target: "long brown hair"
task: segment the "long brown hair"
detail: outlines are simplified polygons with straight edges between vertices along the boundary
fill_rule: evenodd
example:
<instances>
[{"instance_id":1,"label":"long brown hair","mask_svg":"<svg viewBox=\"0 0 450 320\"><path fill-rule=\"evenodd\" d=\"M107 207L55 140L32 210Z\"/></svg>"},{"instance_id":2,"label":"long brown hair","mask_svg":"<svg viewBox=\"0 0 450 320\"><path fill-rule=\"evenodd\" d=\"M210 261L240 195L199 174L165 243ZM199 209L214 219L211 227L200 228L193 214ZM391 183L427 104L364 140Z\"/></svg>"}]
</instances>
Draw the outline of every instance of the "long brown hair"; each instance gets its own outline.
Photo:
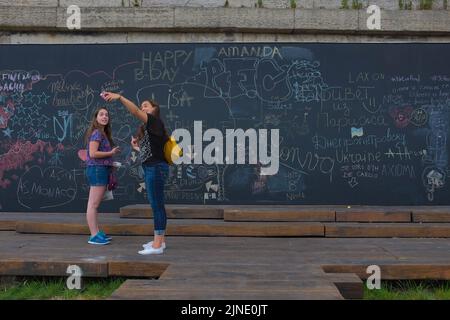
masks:
<instances>
[{"instance_id":1,"label":"long brown hair","mask_svg":"<svg viewBox=\"0 0 450 320\"><path fill-rule=\"evenodd\" d=\"M153 115L158 119L160 119L163 125L163 134L166 136L168 136L168 134L163 121L161 118L160 112L160 108L159 104L155 101L151 99L147 99L142 102L148 101L155 109L155 112L151 115ZM145 129L146 128L146 124L145 123L141 125L140 125L137 131L136 136L137 140L139 141L143 138Z\"/></svg>"},{"instance_id":2,"label":"long brown hair","mask_svg":"<svg viewBox=\"0 0 450 320\"><path fill-rule=\"evenodd\" d=\"M112 137L111 122L108 109L105 107L99 107L95 112L93 116L90 124L86 132L85 137L85 143L88 144L90 140L90 137L95 130L97 129L101 132L103 131L109 141L112 147L114 144ZM105 125L102 131L102 126L97 122L97 118L98 114L101 110L106 110L108 113L109 120L107 125Z\"/></svg>"}]
</instances>

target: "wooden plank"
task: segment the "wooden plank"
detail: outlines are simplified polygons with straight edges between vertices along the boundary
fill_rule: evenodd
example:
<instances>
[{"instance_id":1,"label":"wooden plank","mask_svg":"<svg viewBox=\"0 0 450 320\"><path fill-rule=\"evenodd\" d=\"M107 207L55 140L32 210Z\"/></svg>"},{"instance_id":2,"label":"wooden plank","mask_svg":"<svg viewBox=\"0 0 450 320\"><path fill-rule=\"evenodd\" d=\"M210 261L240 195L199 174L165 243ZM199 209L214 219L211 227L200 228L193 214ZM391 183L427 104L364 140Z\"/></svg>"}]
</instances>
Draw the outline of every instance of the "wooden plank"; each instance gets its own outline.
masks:
<instances>
[{"instance_id":1,"label":"wooden plank","mask_svg":"<svg viewBox=\"0 0 450 320\"><path fill-rule=\"evenodd\" d=\"M411 222L411 211L382 211L366 210L362 211L358 210L348 210L344 211L338 210L336 213L336 221L339 222Z\"/></svg>"},{"instance_id":2,"label":"wooden plank","mask_svg":"<svg viewBox=\"0 0 450 320\"><path fill-rule=\"evenodd\" d=\"M157 287L161 290L168 290L166 291L188 289L186 290L203 289L210 289L214 288L226 291L227 290L239 290L244 289L257 291L260 290L290 290L294 291L300 289L304 289L319 290L325 288L332 288L331 282L326 279L320 279L312 277L304 277L296 281L272 279L236 279L218 278L192 279L168 279L152 281L148 286L144 280L136 280L143 284L144 289Z\"/></svg>"},{"instance_id":3,"label":"wooden plank","mask_svg":"<svg viewBox=\"0 0 450 320\"><path fill-rule=\"evenodd\" d=\"M129 261L110 261L108 264L108 275L111 276L141 277L160 277L168 267L170 265L167 263L149 262Z\"/></svg>"},{"instance_id":4,"label":"wooden plank","mask_svg":"<svg viewBox=\"0 0 450 320\"><path fill-rule=\"evenodd\" d=\"M158 289L152 290L135 290L134 288L126 289L119 288L111 296L108 300L246 300L244 301L253 300L343 300L342 296L339 292L337 288L333 289L324 289L316 290L308 289L292 291L280 289L278 290L259 290L261 291L239 289L239 291L234 290L224 291L215 288L211 289L206 288L201 290L194 290L196 289L181 291L177 290L169 291L162 291Z\"/></svg>"},{"instance_id":5,"label":"wooden plank","mask_svg":"<svg viewBox=\"0 0 450 320\"><path fill-rule=\"evenodd\" d=\"M108 268L106 262L101 262L89 263L78 260L68 261L45 261L20 259L12 260L0 260L0 275L35 276L69 276L66 269L71 265L78 265L82 270L83 276L90 277L108 277Z\"/></svg>"},{"instance_id":6,"label":"wooden plank","mask_svg":"<svg viewBox=\"0 0 450 320\"><path fill-rule=\"evenodd\" d=\"M88 226L85 223L85 225L74 223L56 223L40 222L22 221L18 221L16 227L16 232L21 233L28 233L41 234L39 233L48 234L70 234L85 235L90 234Z\"/></svg>"},{"instance_id":7,"label":"wooden plank","mask_svg":"<svg viewBox=\"0 0 450 320\"><path fill-rule=\"evenodd\" d=\"M282 211L293 212L304 212L299 221L314 221L309 219L306 213L307 212L320 214L320 221L334 221L334 210L346 207L345 206L337 205L307 205L309 206L301 205L238 205L240 206L232 205L166 205L166 209L168 218L181 219L185 218L188 219L223 219L225 210L232 210L263 211L269 211L275 214ZM152 212L151 207L147 204L140 204L127 206L120 208L122 218L152 218ZM276 220L267 220L271 222Z\"/></svg>"},{"instance_id":8,"label":"wooden plank","mask_svg":"<svg viewBox=\"0 0 450 320\"><path fill-rule=\"evenodd\" d=\"M325 274L319 265L286 265L281 269L279 265L269 264L236 264L232 265L228 264L209 264L207 265L191 263L172 263L161 276L159 280L172 279L189 279L193 280L206 279L218 279L225 278L231 280L258 280L267 279L296 281L304 278L321 277Z\"/></svg>"},{"instance_id":9,"label":"wooden plank","mask_svg":"<svg viewBox=\"0 0 450 320\"><path fill-rule=\"evenodd\" d=\"M327 275L331 281L335 284L339 291L345 299L364 299L364 283L356 274L352 273L328 273Z\"/></svg>"},{"instance_id":10,"label":"wooden plank","mask_svg":"<svg viewBox=\"0 0 450 320\"><path fill-rule=\"evenodd\" d=\"M254 281L228 281L226 278L221 280L196 281L188 280L128 280L117 290L113 294L110 299L175 299L182 300L186 299L219 300L231 299L235 300L250 299L317 299L335 299L342 300L343 298L335 286L327 282L315 280L291 281L267 281L262 280Z\"/></svg>"},{"instance_id":11,"label":"wooden plank","mask_svg":"<svg viewBox=\"0 0 450 320\"><path fill-rule=\"evenodd\" d=\"M322 224L318 223L265 223L237 222L228 222L209 220L190 221L188 220L173 220L168 223L166 234L170 236L232 236L261 237L270 236L275 237L324 236L324 228ZM20 220L17 224L16 231L20 233L72 234L90 234L86 224L74 223L25 222ZM103 224L102 227L106 233L113 235L153 235L153 223L147 223L145 224Z\"/></svg>"},{"instance_id":12,"label":"wooden plank","mask_svg":"<svg viewBox=\"0 0 450 320\"><path fill-rule=\"evenodd\" d=\"M22 221L18 221L16 228L16 232L20 233L37 234L55 234L88 235L90 234L89 228L86 224L74 223L57 223ZM112 235L133 236L144 235L148 236L153 234L153 224L147 224L136 225L128 224L103 224L102 227L106 233Z\"/></svg>"},{"instance_id":13,"label":"wooden plank","mask_svg":"<svg viewBox=\"0 0 450 320\"><path fill-rule=\"evenodd\" d=\"M412 217L414 222L423 223L450 223L450 212L414 212L413 210Z\"/></svg>"},{"instance_id":14,"label":"wooden plank","mask_svg":"<svg viewBox=\"0 0 450 320\"><path fill-rule=\"evenodd\" d=\"M194 205L166 205L166 213L168 218L175 219L223 219L223 210L222 208ZM138 205L131 205L120 208L120 214L121 218L145 218L143 219L153 218L153 214L152 209L149 204L140 204Z\"/></svg>"},{"instance_id":15,"label":"wooden plank","mask_svg":"<svg viewBox=\"0 0 450 320\"><path fill-rule=\"evenodd\" d=\"M372 237L376 238L379 237L399 237L422 238L450 238L450 224L428 224L406 223L359 223L325 223L325 237L361 237L365 238Z\"/></svg>"},{"instance_id":16,"label":"wooden plank","mask_svg":"<svg viewBox=\"0 0 450 320\"><path fill-rule=\"evenodd\" d=\"M435 264L380 264L381 278L383 280L450 280L450 264L441 264L443 265ZM340 265L323 265L322 267L325 272L330 273L353 273L362 279L366 279L371 275L366 272L368 265L347 265L344 264Z\"/></svg>"},{"instance_id":17,"label":"wooden plank","mask_svg":"<svg viewBox=\"0 0 450 320\"><path fill-rule=\"evenodd\" d=\"M0 220L0 231L15 231L16 229L16 221L6 221L2 220L1 222Z\"/></svg>"},{"instance_id":18,"label":"wooden plank","mask_svg":"<svg viewBox=\"0 0 450 320\"><path fill-rule=\"evenodd\" d=\"M224 209L224 221L281 221L279 222L287 221L310 222L320 222L329 221L327 222L335 221L335 212L331 209L306 209L308 208L294 210L282 208L261 208L257 209Z\"/></svg>"},{"instance_id":19,"label":"wooden plank","mask_svg":"<svg viewBox=\"0 0 450 320\"><path fill-rule=\"evenodd\" d=\"M194 236L226 236L249 237L298 237L311 236L324 237L324 228L322 224L318 223L291 223L287 224L275 223L253 223L249 222L233 223L224 223L220 225L215 225L201 224L192 226L184 225L169 225L167 229L167 235Z\"/></svg>"}]
</instances>

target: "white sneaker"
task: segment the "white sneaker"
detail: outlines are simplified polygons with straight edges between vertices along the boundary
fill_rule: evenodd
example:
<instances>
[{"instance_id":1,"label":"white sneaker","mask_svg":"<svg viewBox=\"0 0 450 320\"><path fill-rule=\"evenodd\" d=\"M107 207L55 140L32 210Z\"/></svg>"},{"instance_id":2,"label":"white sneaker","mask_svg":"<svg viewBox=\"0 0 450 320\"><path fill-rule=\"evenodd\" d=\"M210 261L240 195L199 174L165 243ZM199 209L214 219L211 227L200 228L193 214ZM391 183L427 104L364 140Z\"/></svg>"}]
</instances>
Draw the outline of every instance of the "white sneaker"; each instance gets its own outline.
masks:
<instances>
[{"instance_id":1,"label":"white sneaker","mask_svg":"<svg viewBox=\"0 0 450 320\"><path fill-rule=\"evenodd\" d=\"M152 247L153 243L153 241L151 241L147 243L143 245L142 246L146 249ZM166 245L165 242L163 242L161 247L164 249L166 249Z\"/></svg>"},{"instance_id":2,"label":"white sneaker","mask_svg":"<svg viewBox=\"0 0 450 320\"><path fill-rule=\"evenodd\" d=\"M151 247L147 248L138 252L139 254L143 255L158 254L162 254L164 250L163 247L157 248L156 248Z\"/></svg>"}]
</instances>

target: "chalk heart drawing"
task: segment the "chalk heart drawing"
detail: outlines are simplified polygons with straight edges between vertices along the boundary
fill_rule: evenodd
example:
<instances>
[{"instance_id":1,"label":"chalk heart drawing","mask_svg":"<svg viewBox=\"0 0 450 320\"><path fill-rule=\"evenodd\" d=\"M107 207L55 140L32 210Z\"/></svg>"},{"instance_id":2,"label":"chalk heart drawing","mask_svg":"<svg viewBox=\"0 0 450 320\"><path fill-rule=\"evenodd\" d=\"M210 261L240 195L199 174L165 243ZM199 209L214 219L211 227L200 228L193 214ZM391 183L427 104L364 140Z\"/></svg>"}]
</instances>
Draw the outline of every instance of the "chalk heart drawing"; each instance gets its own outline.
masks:
<instances>
[{"instance_id":1,"label":"chalk heart drawing","mask_svg":"<svg viewBox=\"0 0 450 320\"><path fill-rule=\"evenodd\" d=\"M77 187L76 182L72 174L68 171L59 167L49 167L44 170L37 166L33 166L22 175L19 181L17 192L17 198L19 203L23 206L30 209L42 209L62 206L74 200L77 193Z\"/></svg>"}]
</instances>

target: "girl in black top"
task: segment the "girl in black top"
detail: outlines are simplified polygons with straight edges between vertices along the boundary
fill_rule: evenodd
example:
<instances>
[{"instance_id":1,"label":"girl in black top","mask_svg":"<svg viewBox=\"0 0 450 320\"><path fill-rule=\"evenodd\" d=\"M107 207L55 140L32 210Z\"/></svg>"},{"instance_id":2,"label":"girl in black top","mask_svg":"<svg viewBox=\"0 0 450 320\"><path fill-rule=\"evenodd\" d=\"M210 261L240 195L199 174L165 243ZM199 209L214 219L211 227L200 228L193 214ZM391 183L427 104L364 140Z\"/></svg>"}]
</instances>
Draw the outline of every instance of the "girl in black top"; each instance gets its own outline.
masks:
<instances>
[{"instance_id":1,"label":"girl in black top","mask_svg":"<svg viewBox=\"0 0 450 320\"><path fill-rule=\"evenodd\" d=\"M118 94L104 91L103 96L107 102L118 100L127 108L130 113L143 122L140 128L139 133L137 138L132 138L132 142L133 148L140 150L140 156L144 172L147 194L153 211L154 223L154 240L143 245L144 249L138 252L143 255L151 254L162 254L165 248L165 233L167 221L166 212L164 202L164 185L168 175L168 165L164 157L164 145L169 138L163 122L160 117L160 109L158 104L151 100L146 100L142 102L140 110L132 101Z\"/></svg>"}]
</instances>

